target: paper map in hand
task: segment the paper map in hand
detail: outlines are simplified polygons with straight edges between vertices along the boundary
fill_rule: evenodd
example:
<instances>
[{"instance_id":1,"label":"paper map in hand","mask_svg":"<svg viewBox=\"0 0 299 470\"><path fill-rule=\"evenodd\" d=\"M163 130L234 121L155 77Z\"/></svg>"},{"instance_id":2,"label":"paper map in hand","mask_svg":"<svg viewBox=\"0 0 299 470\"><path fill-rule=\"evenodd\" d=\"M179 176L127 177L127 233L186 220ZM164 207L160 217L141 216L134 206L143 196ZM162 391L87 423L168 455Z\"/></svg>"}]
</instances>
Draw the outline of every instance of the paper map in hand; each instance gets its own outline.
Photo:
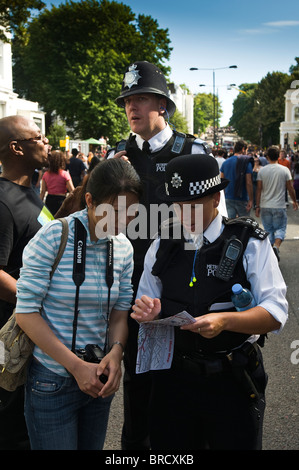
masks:
<instances>
[{"instance_id":1,"label":"paper map in hand","mask_svg":"<svg viewBox=\"0 0 299 470\"><path fill-rule=\"evenodd\" d=\"M138 343L138 350L136 366L136 372L137 374L146 372L150 370L170 369L173 357L174 341L174 326L179 326L195 322L195 318L185 311L183 311L175 315L159 320L150 321L141 323L139 328Z\"/></svg>"}]
</instances>

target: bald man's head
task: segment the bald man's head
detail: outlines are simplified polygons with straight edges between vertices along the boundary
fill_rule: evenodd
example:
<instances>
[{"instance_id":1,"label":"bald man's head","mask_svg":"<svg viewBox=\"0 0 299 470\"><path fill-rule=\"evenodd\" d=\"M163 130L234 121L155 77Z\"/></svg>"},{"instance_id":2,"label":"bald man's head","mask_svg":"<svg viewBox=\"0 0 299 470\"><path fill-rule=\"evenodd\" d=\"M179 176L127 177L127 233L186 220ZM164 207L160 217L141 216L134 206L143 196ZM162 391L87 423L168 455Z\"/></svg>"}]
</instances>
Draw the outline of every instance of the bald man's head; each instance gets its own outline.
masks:
<instances>
[{"instance_id":1,"label":"bald man's head","mask_svg":"<svg viewBox=\"0 0 299 470\"><path fill-rule=\"evenodd\" d=\"M14 169L21 174L35 168L41 168L47 164L47 159L50 148L47 139L41 136L40 130L34 121L18 114L0 119L0 160L5 171Z\"/></svg>"},{"instance_id":2,"label":"bald man's head","mask_svg":"<svg viewBox=\"0 0 299 470\"><path fill-rule=\"evenodd\" d=\"M12 116L8 116L0 119L0 152L2 160L8 155L9 151L9 145L10 141L26 139L32 137L38 133L39 129L35 122L23 116L17 115ZM31 133L34 132L34 134Z\"/></svg>"}]
</instances>

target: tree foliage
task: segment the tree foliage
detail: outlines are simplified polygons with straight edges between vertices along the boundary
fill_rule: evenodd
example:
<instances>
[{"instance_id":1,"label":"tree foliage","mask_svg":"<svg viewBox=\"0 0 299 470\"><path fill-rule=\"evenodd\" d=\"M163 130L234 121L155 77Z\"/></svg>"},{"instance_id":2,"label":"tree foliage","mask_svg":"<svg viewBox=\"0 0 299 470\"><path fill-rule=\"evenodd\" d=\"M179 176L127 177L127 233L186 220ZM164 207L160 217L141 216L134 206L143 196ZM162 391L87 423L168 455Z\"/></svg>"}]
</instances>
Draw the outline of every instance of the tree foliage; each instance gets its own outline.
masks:
<instances>
[{"instance_id":1,"label":"tree foliage","mask_svg":"<svg viewBox=\"0 0 299 470\"><path fill-rule=\"evenodd\" d=\"M183 115L176 109L176 110L173 115L170 119L170 125L173 125L173 128L177 130L178 132L187 133L188 133L188 125L187 121Z\"/></svg>"},{"instance_id":2,"label":"tree foliage","mask_svg":"<svg viewBox=\"0 0 299 470\"><path fill-rule=\"evenodd\" d=\"M197 93L194 98L194 129L196 133L200 134L206 131L206 128L214 124L214 112L213 93ZM215 118L216 126L219 126L219 121L222 115L222 109L219 101L217 96L215 96Z\"/></svg>"},{"instance_id":3,"label":"tree foliage","mask_svg":"<svg viewBox=\"0 0 299 470\"><path fill-rule=\"evenodd\" d=\"M0 0L0 25L5 29L3 30L0 29L0 41L5 42L10 42L5 32L10 33L17 32L20 27L26 22L30 15L32 9L40 10L45 7L45 3L40 0Z\"/></svg>"},{"instance_id":4,"label":"tree foliage","mask_svg":"<svg viewBox=\"0 0 299 470\"><path fill-rule=\"evenodd\" d=\"M279 132L280 122L284 121L285 103L285 94L290 85L291 81L290 75L280 72L268 73L258 84L244 84L240 86L241 93L236 98L233 105L233 112L230 123L243 138L264 147L279 144L280 138Z\"/></svg>"},{"instance_id":5,"label":"tree foliage","mask_svg":"<svg viewBox=\"0 0 299 470\"><path fill-rule=\"evenodd\" d=\"M295 57L296 64L295 65L291 65L289 71L292 77L292 79L299 79L299 57Z\"/></svg>"},{"instance_id":6,"label":"tree foliage","mask_svg":"<svg viewBox=\"0 0 299 470\"><path fill-rule=\"evenodd\" d=\"M239 135L248 140L255 143L259 143L259 128L260 124L259 113L259 109L257 109L257 103L255 103L255 91L257 87L257 84L245 84L240 85L239 89L241 90L237 97L234 101L233 108L233 113L229 123L231 125L235 128Z\"/></svg>"},{"instance_id":7,"label":"tree foliage","mask_svg":"<svg viewBox=\"0 0 299 470\"><path fill-rule=\"evenodd\" d=\"M60 147L60 140L65 140L67 132L66 133L66 128L65 123L62 123L54 122L49 128L47 135L47 139L48 137L50 144L51 142L52 149L59 149Z\"/></svg>"},{"instance_id":8,"label":"tree foliage","mask_svg":"<svg viewBox=\"0 0 299 470\"><path fill-rule=\"evenodd\" d=\"M97 137L101 135L109 136L110 142L114 142L129 131L124 111L116 106L115 99L121 92L121 84L124 71L128 64L136 60L147 60L157 65L167 74L169 70L162 62L168 59L171 51L168 30L159 28L157 21L149 16L140 15L136 18L130 7L114 1L84 0L80 2L69 1L57 7L44 11L19 33L13 42L14 72L15 91L27 99L37 101L50 116L54 110L69 125L74 127L77 136L81 138Z\"/></svg>"}]
</instances>

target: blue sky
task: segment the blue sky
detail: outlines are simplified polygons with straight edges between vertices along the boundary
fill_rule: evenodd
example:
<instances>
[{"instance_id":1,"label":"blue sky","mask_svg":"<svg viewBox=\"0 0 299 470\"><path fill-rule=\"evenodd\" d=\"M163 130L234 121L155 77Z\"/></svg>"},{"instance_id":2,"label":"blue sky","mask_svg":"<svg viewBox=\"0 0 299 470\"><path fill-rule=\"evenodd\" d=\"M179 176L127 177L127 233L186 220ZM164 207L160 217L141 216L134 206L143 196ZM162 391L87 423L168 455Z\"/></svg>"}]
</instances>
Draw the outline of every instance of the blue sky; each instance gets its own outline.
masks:
<instances>
[{"instance_id":1,"label":"blue sky","mask_svg":"<svg viewBox=\"0 0 299 470\"><path fill-rule=\"evenodd\" d=\"M166 64L172 68L170 79L177 84L185 83L193 93L202 92L212 92L213 74L212 70L189 71L190 67L213 69L237 65L237 69L215 70L216 87L224 112L221 125L227 124L232 112L232 104L239 91L232 89L227 91L227 85L259 82L268 72L279 71L288 73L290 66L295 63L294 58L299 56L299 0L293 0L211 0L126 0L117 2L127 4L137 16L139 13L152 16L158 23L161 28L168 28L172 49L170 61ZM46 5L58 5L66 2L53 0ZM204 84L207 86L199 88L199 84Z\"/></svg>"}]
</instances>

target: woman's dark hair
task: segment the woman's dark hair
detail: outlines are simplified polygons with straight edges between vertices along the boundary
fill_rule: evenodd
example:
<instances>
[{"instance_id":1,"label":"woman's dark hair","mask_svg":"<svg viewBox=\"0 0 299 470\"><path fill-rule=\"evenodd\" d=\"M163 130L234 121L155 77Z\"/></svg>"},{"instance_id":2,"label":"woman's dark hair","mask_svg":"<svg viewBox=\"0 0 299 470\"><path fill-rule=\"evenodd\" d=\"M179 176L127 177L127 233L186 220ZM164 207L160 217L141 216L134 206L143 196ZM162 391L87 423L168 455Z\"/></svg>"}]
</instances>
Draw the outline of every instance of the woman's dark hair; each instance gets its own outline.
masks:
<instances>
[{"instance_id":1,"label":"woman's dark hair","mask_svg":"<svg viewBox=\"0 0 299 470\"><path fill-rule=\"evenodd\" d=\"M129 192L135 194L140 198L142 191L141 181L133 166L129 163L119 158L111 158L111 159L100 161L90 174L85 191L91 194L93 201L97 205L115 198L115 197L124 192Z\"/></svg>"},{"instance_id":2,"label":"woman's dark hair","mask_svg":"<svg viewBox=\"0 0 299 470\"><path fill-rule=\"evenodd\" d=\"M51 152L48 156L48 160L49 164L48 171L54 173L58 174L59 170L61 169L65 169L66 165L66 159L64 153L58 150L56 150Z\"/></svg>"},{"instance_id":3,"label":"woman's dark hair","mask_svg":"<svg viewBox=\"0 0 299 470\"><path fill-rule=\"evenodd\" d=\"M89 173L93 170L98 163L100 163L101 159L99 157L95 156L91 159L88 170L88 174Z\"/></svg>"}]
</instances>

